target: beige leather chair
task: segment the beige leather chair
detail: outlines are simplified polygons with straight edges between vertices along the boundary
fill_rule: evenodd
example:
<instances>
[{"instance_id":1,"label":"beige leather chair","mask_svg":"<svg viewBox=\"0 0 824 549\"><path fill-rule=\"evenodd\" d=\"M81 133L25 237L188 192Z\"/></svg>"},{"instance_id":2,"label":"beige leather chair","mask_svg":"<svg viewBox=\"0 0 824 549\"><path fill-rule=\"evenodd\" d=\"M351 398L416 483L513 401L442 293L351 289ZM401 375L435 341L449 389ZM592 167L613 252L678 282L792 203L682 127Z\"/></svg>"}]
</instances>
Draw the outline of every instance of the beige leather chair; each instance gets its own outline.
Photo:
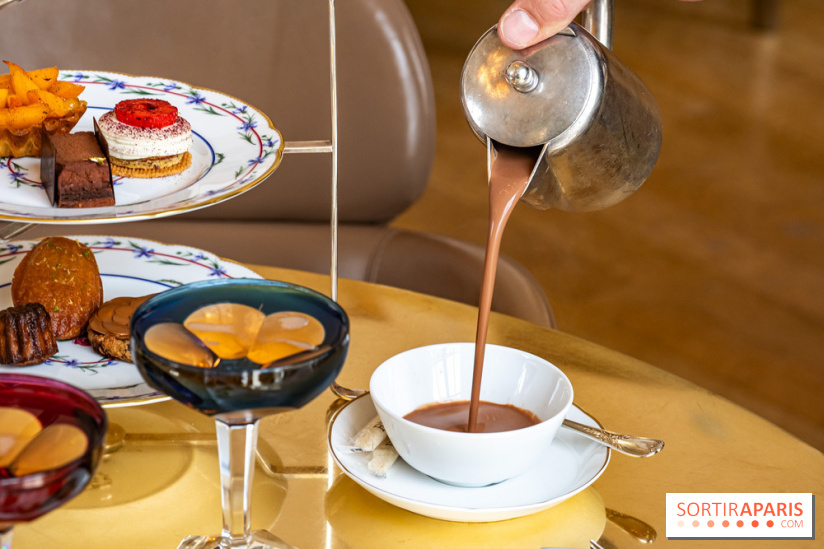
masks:
<instances>
[{"instance_id":1,"label":"beige leather chair","mask_svg":"<svg viewBox=\"0 0 824 549\"><path fill-rule=\"evenodd\" d=\"M95 0L30 1L5 9L0 20L0 49L4 57L29 69L50 66L156 76L216 90L240 98L268 114L287 142L330 138L328 6L327 0L220 0L142 0L138 2ZM406 288L477 305L484 251L476 246L443 237L395 229L386 225L420 196L426 185L435 149L435 108L428 63L413 21L402 0L345 0L337 2L340 226L339 276ZM105 225L42 225L24 235L99 234L140 237L198 247L237 261L328 273L330 266L330 154L287 155L276 172L256 188L222 204L185 214L146 221ZM493 309L548 326L554 326L552 310L540 285L523 267L503 257L499 269Z\"/></svg>"}]
</instances>

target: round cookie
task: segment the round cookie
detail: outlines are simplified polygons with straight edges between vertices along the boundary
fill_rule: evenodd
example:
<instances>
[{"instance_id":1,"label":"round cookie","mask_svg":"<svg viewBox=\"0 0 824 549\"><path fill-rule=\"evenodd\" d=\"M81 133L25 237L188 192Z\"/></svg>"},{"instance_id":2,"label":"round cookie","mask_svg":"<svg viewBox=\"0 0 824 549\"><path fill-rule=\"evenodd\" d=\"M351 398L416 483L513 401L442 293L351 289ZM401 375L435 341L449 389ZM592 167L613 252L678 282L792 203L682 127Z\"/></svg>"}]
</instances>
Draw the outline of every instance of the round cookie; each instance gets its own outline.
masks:
<instances>
[{"instance_id":1,"label":"round cookie","mask_svg":"<svg viewBox=\"0 0 824 549\"><path fill-rule=\"evenodd\" d=\"M127 362L132 362L132 358L130 348L130 343L128 339L124 340L115 338L110 334L103 334L89 329L87 337L91 345L95 351L104 356Z\"/></svg>"},{"instance_id":2,"label":"round cookie","mask_svg":"<svg viewBox=\"0 0 824 549\"><path fill-rule=\"evenodd\" d=\"M138 297L118 297L103 303L89 321L87 336L91 346L99 353L126 362L133 362L130 347L130 319L139 305L152 296L152 295Z\"/></svg>"},{"instance_id":3,"label":"round cookie","mask_svg":"<svg viewBox=\"0 0 824 549\"><path fill-rule=\"evenodd\" d=\"M190 167L192 163L192 155L188 152L184 152L176 163L170 163L165 160L169 157L160 158L155 162L151 159L142 160L132 162L130 166L128 161L121 161L113 157L111 159L111 168L114 175L133 178L147 178L164 177L181 173Z\"/></svg>"}]
</instances>

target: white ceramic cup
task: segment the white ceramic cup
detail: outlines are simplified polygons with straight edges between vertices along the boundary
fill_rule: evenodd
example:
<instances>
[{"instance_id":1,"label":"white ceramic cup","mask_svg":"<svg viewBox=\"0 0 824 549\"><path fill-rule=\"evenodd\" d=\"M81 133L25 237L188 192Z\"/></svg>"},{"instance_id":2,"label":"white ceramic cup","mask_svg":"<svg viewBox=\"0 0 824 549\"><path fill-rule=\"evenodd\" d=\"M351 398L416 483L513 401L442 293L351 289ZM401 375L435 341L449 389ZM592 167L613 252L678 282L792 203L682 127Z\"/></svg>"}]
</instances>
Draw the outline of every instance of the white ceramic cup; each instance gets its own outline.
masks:
<instances>
[{"instance_id":1,"label":"white ceramic cup","mask_svg":"<svg viewBox=\"0 0 824 549\"><path fill-rule=\"evenodd\" d=\"M370 393L381 420L391 441L401 457L413 468L442 482L462 486L485 486L509 479L529 469L547 451L573 400L573 388L565 374L548 361L520 350L496 345L486 345L480 400L501 404L510 404L533 413L542 420L538 424L517 430L494 433L462 433L427 427L404 419L405 415L422 406L445 402L471 400L475 343L448 343L415 348L391 357L376 369L370 380Z\"/></svg>"}]
</instances>

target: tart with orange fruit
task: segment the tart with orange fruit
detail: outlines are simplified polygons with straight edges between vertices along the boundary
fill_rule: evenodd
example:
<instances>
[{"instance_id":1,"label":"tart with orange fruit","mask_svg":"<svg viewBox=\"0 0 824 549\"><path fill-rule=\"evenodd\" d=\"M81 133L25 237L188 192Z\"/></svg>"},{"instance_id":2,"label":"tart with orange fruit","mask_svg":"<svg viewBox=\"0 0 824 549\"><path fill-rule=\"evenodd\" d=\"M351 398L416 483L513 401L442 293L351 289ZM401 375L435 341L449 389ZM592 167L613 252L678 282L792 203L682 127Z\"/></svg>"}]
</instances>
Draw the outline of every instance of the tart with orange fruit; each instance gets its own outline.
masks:
<instances>
[{"instance_id":1,"label":"tart with orange fruit","mask_svg":"<svg viewBox=\"0 0 824 549\"><path fill-rule=\"evenodd\" d=\"M88 105L78 97L85 87L73 83L58 80L58 70L55 66L27 72L15 63L8 61L3 61L10 69L9 74L0 75L0 157L7 156L17 157L32 156L39 156L41 149L42 131L51 135L70 133L85 112Z\"/></svg>"}]
</instances>

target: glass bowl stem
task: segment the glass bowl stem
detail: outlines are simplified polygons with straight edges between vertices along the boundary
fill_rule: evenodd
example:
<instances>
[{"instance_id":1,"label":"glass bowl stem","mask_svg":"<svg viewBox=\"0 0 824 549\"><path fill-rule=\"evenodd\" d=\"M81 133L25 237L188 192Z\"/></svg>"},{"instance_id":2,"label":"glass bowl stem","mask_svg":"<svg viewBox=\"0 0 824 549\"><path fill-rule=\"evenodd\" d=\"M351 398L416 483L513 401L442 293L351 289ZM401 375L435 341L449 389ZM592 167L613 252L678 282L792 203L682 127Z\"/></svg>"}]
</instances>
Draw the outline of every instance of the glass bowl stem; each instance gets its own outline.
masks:
<instances>
[{"instance_id":1,"label":"glass bowl stem","mask_svg":"<svg viewBox=\"0 0 824 549\"><path fill-rule=\"evenodd\" d=\"M0 549L11 549L12 547L13 525L8 525L0 524Z\"/></svg>"},{"instance_id":2,"label":"glass bowl stem","mask_svg":"<svg viewBox=\"0 0 824 549\"><path fill-rule=\"evenodd\" d=\"M222 492L221 496L223 517L222 537L232 540L232 545L241 540L248 540L250 536L250 509L258 432L258 420L243 424L228 424L216 418L216 426L221 485Z\"/></svg>"}]
</instances>

